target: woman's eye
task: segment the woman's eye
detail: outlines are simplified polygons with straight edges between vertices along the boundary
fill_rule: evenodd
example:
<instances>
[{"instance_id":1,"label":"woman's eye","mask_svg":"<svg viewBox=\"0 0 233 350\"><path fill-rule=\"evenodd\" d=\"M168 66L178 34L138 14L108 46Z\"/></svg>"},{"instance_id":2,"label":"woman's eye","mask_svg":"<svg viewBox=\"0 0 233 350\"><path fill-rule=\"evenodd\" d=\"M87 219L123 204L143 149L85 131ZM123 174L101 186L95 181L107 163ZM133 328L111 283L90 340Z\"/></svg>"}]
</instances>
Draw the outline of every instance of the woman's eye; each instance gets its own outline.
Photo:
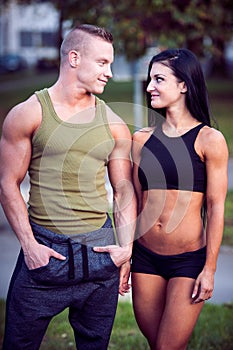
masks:
<instances>
[{"instance_id":1,"label":"woman's eye","mask_svg":"<svg viewBox=\"0 0 233 350\"><path fill-rule=\"evenodd\" d=\"M160 77L156 77L156 81L159 83L164 80L164 79Z\"/></svg>"}]
</instances>

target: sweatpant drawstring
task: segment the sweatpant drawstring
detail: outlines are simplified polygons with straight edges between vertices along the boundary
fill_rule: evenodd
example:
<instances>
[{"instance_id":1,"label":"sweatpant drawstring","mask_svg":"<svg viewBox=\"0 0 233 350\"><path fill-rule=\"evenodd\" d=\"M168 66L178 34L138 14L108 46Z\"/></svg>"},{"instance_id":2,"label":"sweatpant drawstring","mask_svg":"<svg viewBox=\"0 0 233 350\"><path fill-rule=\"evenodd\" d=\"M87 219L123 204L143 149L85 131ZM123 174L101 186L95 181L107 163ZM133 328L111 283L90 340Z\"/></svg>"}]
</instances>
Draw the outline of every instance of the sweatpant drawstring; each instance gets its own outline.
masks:
<instances>
[{"instance_id":1,"label":"sweatpant drawstring","mask_svg":"<svg viewBox=\"0 0 233 350\"><path fill-rule=\"evenodd\" d=\"M69 279L74 279L75 277L74 257L73 249L71 240L69 238L68 240L68 250L69 258L68 262L69 266L69 271L68 273ZM86 280L89 278L88 260L87 247L86 245L82 244L81 245L82 259L83 275L83 279Z\"/></svg>"},{"instance_id":2,"label":"sweatpant drawstring","mask_svg":"<svg viewBox=\"0 0 233 350\"><path fill-rule=\"evenodd\" d=\"M83 279L86 280L89 278L89 274L88 261L87 246L83 244L81 244L82 255L83 263Z\"/></svg>"},{"instance_id":3,"label":"sweatpant drawstring","mask_svg":"<svg viewBox=\"0 0 233 350\"><path fill-rule=\"evenodd\" d=\"M73 250L72 243L70 239L68 239L68 246L69 262L68 260L69 268L69 274L68 272L69 279L74 279L75 275L74 274L74 255Z\"/></svg>"}]
</instances>

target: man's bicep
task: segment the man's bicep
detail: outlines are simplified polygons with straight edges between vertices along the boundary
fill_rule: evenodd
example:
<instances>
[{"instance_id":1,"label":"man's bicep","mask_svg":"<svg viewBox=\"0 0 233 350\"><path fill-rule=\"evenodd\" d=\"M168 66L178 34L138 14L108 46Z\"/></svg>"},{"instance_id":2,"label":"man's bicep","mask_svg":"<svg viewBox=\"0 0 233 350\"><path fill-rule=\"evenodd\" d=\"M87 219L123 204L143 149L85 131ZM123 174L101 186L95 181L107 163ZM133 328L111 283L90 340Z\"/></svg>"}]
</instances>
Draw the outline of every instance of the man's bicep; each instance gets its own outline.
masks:
<instances>
[{"instance_id":1,"label":"man's bicep","mask_svg":"<svg viewBox=\"0 0 233 350\"><path fill-rule=\"evenodd\" d=\"M109 179L114 191L115 191L120 188L119 187L124 185L127 183L132 183L132 170L130 158L128 158L124 156L124 158L122 157L123 158L116 157L118 158L112 158L109 162L108 167L108 171Z\"/></svg>"},{"instance_id":2,"label":"man's bicep","mask_svg":"<svg viewBox=\"0 0 233 350\"><path fill-rule=\"evenodd\" d=\"M23 131L22 126L18 127L10 118L4 123L0 145L0 156L1 172L0 170L1 177L9 177L19 181L23 179L27 171L29 165L31 154L31 140L29 136Z\"/></svg>"},{"instance_id":3,"label":"man's bicep","mask_svg":"<svg viewBox=\"0 0 233 350\"><path fill-rule=\"evenodd\" d=\"M121 137L116 140L114 149L111 154L109 159L108 168L109 178L113 188L114 188L118 185L124 180L131 181L131 172L132 166L130 157L131 143L131 139L128 137Z\"/></svg>"}]
</instances>

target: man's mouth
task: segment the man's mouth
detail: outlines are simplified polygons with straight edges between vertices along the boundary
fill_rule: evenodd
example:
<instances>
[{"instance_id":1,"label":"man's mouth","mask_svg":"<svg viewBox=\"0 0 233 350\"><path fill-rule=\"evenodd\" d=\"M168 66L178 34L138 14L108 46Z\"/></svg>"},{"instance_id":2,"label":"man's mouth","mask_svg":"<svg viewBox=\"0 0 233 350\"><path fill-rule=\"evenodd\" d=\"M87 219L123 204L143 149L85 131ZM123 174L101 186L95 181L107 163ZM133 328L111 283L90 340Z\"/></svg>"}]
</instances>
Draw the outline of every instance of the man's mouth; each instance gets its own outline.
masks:
<instances>
[{"instance_id":1,"label":"man's mouth","mask_svg":"<svg viewBox=\"0 0 233 350\"><path fill-rule=\"evenodd\" d=\"M99 79L100 82L106 85L108 81L106 80Z\"/></svg>"}]
</instances>

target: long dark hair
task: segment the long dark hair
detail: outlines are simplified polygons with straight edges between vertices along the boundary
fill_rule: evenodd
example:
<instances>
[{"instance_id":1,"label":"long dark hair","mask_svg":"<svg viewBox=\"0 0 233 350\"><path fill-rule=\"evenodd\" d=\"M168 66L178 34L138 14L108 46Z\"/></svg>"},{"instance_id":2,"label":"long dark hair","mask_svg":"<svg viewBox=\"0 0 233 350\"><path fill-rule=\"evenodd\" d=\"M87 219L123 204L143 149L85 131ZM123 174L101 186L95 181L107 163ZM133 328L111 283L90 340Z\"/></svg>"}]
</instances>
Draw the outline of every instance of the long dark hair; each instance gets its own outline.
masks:
<instances>
[{"instance_id":1,"label":"long dark hair","mask_svg":"<svg viewBox=\"0 0 233 350\"><path fill-rule=\"evenodd\" d=\"M193 117L209 126L211 125L210 114L207 90L204 75L200 64L196 56L188 49L170 49L163 51L153 57L150 62L148 68L147 87L151 79L150 74L152 66L156 61L170 68L173 72L176 78L181 82L184 81L187 87L186 98L186 105L188 109ZM165 117L166 112L166 108L160 109L154 109L151 105L151 98L150 93L146 92L148 111L148 124L152 126L156 125L156 115L153 111L157 112Z\"/></svg>"}]
</instances>

